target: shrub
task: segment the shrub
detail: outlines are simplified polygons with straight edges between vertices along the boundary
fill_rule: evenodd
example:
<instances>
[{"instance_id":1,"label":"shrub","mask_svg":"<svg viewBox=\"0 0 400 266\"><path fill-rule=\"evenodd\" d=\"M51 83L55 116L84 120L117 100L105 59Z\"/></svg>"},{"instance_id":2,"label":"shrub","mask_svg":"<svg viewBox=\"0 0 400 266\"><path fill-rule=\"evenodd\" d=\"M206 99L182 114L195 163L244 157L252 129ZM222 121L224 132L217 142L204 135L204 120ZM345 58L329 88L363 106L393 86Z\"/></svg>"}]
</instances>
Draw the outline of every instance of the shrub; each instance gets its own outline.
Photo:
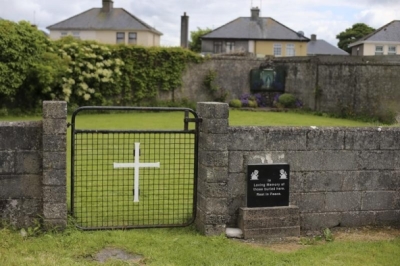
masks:
<instances>
[{"instance_id":1,"label":"shrub","mask_svg":"<svg viewBox=\"0 0 400 266\"><path fill-rule=\"evenodd\" d=\"M229 106L235 108L241 108L242 106L242 102L238 99L234 99L229 102Z\"/></svg>"},{"instance_id":2,"label":"shrub","mask_svg":"<svg viewBox=\"0 0 400 266\"><path fill-rule=\"evenodd\" d=\"M278 102L284 107L287 108L295 107L296 101L296 99L294 95L287 93L285 93L281 95L280 94Z\"/></svg>"},{"instance_id":3,"label":"shrub","mask_svg":"<svg viewBox=\"0 0 400 266\"><path fill-rule=\"evenodd\" d=\"M258 106L257 101L255 100L249 100L248 103L249 107L252 108L257 108Z\"/></svg>"}]
</instances>

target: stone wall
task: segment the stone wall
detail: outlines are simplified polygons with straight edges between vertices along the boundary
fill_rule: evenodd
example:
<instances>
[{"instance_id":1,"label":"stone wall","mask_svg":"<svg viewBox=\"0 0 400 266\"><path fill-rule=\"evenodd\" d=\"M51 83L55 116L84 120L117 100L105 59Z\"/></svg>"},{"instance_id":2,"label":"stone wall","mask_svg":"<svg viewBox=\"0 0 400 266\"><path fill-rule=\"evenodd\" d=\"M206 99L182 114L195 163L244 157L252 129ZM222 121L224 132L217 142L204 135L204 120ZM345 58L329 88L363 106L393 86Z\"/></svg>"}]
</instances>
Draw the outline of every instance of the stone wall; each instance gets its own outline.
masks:
<instances>
[{"instance_id":1,"label":"stone wall","mask_svg":"<svg viewBox=\"0 0 400 266\"><path fill-rule=\"evenodd\" d=\"M66 189L66 145L67 111L65 102L43 102L43 121L29 122L0 122L0 219L17 227L28 227L35 223L35 219L43 221L45 226L62 228L66 226L67 218Z\"/></svg>"},{"instance_id":2,"label":"stone wall","mask_svg":"<svg viewBox=\"0 0 400 266\"><path fill-rule=\"evenodd\" d=\"M301 230L312 230L338 226L391 225L400 225L400 128L352 128L266 127L228 127L229 110L227 104L217 103L198 103L198 112L203 121L200 128L198 198L196 226L199 230L208 235L223 233L226 226L237 227L238 213L240 207L245 207L246 177L247 164L260 163L289 163L291 168L290 193L290 205L299 206Z\"/></svg>"},{"instance_id":3,"label":"stone wall","mask_svg":"<svg viewBox=\"0 0 400 266\"><path fill-rule=\"evenodd\" d=\"M286 92L293 93L303 102L304 106L317 111L338 113L343 112L354 114L380 116L385 115L388 108L398 112L396 104L400 99L400 78L398 74L400 69L400 58L396 56L384 56L380 57L372 56L315 56L311 57L273 58L275 65L287 66L288 71L286 82ZM160 99L188 99L194 102L213 101L215 97L209 93L203 83L208 70L213 70L217 72L216 84L229 92L227 100L238 98L243 94L250 92L250 70L259 67L265 60L252 57L232 57L222 56L213 58L201 64L193 64L184 72L182 88L176 90L172 93L160 93ZM320 92L318 97L315 93L317 87Z\"/></svg>"}]
</instances>

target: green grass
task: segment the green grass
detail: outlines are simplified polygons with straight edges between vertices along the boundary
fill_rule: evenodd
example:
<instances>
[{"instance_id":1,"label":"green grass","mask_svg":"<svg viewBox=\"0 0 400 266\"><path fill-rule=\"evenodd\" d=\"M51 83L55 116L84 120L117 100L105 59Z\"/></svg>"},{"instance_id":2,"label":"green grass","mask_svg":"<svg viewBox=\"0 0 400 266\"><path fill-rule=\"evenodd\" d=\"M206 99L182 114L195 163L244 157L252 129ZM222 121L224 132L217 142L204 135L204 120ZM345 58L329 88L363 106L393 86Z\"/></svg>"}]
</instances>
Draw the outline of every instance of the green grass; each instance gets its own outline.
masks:
<instances>
[{"instance_id":1,"label":"green grass","mask_svg":"<svg viewBox=\"0 0 400 266\"><path fill-rule=\"evenodd\" d=\"M211 237L202 236L191 227L185 228L161 229L154 229L84 232L71 228L63 233L48 233L35 237L24 238L17 232L7 229L0 229L0 265L33 265L37 266L46 265L99 265L92 260L98 252L106 247L119 248L133 254L143 255L142 265L214 265L218 266L245 265L346 265L356 266L375 265L400 265L400 237L391 240L369 241L348 241L340 240L327 243L322 242L317 245L307 246L299 246L293 251L276 252L270 249L271 245L256 245L230 239L223 236ZM133 265L126 262L110 261L106 265Z\"/></svg>"},{"instance_id":2,"label":"green grass","mask_svg":"<svg viewBox=\"0 0 400 266\"><path fill-rule=\"evenodd\" d=\"M304 113L288 112L264 112L250 111L230 110L230 116L229 121L231 126L309 126L332 127L360 127L377 126L377 123L369 123L352 120L335 118L320 116L309 114Z\"/></svg>"},{"instance_id":3,"label":"green grass","mask_svg":"<svg viewBox=\"0 0 400 266\"><path fill-rule=\"evenodd\" d=\"M262 112L250 111L230 110L229 122L231 126L311 126L334 127L362 127L375 126L380 125L377 123L369 123L352 120L327 117L303 113L289 112ZM124 129L129 129L133 128L142 129L182 129L182 113L170 113L167 117L165 113L153 112L150 113L137 113L133 115L125 114L105 114L95 115L103 122L99 123L92 119L90 115L78 115L85 126L97 128L105 128L116 127ZM42 118L29 116L19 117L7 116L9 117L0 117L0 121L40 120Z\"/></svg>"}]
</instances>

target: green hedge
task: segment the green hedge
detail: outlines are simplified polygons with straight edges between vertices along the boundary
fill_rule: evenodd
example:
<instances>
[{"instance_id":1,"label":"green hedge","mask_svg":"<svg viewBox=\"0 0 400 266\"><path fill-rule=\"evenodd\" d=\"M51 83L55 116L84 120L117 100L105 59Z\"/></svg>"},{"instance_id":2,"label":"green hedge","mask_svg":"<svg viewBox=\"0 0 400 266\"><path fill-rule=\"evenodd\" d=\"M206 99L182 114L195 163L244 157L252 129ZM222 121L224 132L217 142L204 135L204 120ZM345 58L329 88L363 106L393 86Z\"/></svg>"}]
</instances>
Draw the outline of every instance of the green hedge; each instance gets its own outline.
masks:
<instances>
[{"instance_id":1,"label":"green hedge","mask_svg":"<svg viewBox=\"0 0 400 266\"><path fill-rule=\"evenodd\" d=\"M164 48L156 47L148 48L137 46L99 44L92 41L82 41L69 37L56 41L51 41L41 32L27 22L16 23L1 19L0 24L0 108L31 109L40 108L42 100L66 100L71 106L94 105L120 105L137 104L143 101L153 101L157 95L159 90L172 91L181 87L182 83L182 74L188 64L202 62L204 58L188 50L180 48Z\"/></svg>"}]
</instances>

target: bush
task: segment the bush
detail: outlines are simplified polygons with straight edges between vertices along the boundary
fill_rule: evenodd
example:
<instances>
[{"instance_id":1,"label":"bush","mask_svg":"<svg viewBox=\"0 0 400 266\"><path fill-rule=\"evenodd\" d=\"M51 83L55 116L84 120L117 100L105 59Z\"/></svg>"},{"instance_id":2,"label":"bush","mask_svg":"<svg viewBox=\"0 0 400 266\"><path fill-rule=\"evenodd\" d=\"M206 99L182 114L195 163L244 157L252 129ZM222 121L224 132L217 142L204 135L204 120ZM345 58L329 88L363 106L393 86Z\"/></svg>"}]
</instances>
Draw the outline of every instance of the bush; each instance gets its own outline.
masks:
<instances>
[{"instance_id":1,"label":"bush","mask_svg":"<svg viewBox=\"0 0 400 266\"><path fill-rule=\"evenodd\" d=\"M258 106L257 101L255 100L249 100L248 102L248 106L251 108L257 108Z\"/></svg>"},{"instance_id":2,"label":"bush","mask_svg":"<svg viewBox=\"0 0 400 266\"><path fill-rule=\"evenodd\" d=\"M288 108L295 107L296 101L296 97L294 95L287 93L285 93L281 95L280 94L278 102L285 108Z\"/></svg>"},{"instance_id":3,"label":"bush","mask_svg":"<svg viewBox=\"0 0 400 266\"><path fill-rule=\"evenodd\" d=\"M241 108L242 106L242 102L238 99L234 99L229 102L229 106L235 108Z\"/></svg>"}]
</instances>

